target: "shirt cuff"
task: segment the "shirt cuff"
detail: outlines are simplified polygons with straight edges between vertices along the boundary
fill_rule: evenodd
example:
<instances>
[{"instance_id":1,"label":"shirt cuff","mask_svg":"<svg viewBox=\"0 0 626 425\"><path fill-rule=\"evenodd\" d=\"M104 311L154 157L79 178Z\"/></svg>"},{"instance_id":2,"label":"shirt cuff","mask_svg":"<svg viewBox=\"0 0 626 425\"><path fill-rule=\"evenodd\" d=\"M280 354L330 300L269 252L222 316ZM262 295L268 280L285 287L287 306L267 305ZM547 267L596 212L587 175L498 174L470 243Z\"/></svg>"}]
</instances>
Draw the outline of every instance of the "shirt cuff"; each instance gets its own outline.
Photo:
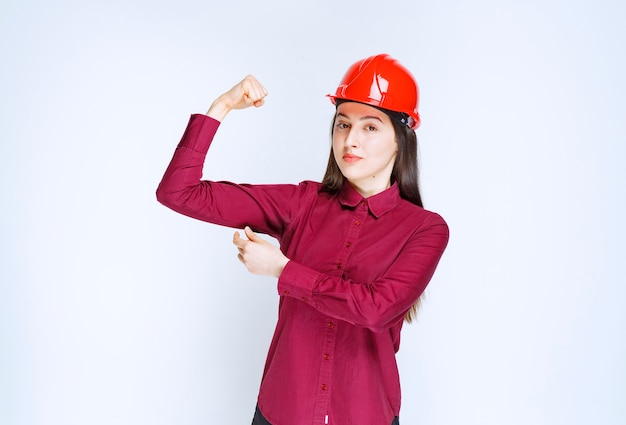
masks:
<instances>
[{"instance_id":1,"label":"shirt cuff","mask_svg":"<svg viewBox=\"0 0 626 425\"><path fill-rule=\"evenodd\" d=\"M278 291L279 295L293 297L305 301L309 301L313 293L313 289L317 282L320 276L320 273L305 266L290 260L283 270L278 280Z\"/></svg>"},{"instance_id":2,"label":"shirt cuff","mask_svg":"<svg viewBox=\"0 0 626 425\"><path fill-rule=\"evenodd\" d=\"M190 118L186 129L178 145L179 148L184 147L206 155L212 141L220 125L220 122L211 117L201 114L192 114Z\"/></svg>"}]
</instances>

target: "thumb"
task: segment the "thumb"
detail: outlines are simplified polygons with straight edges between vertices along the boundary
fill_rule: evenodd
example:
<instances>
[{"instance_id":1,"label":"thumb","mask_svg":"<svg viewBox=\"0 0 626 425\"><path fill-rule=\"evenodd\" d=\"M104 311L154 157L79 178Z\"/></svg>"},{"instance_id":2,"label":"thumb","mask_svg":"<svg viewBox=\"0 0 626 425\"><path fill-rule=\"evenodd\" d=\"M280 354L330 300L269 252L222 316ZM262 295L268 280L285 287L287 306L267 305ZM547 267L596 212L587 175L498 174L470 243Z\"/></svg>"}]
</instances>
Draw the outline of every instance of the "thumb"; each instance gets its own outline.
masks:
<instances>
[{"instance_id":1,"label":"thumb","mask_svg":"<svg viewBox=\"0 0 626 425\"><path fill-rule=\"evenodd\" d=\"M245 226L244 230L245 234L251 242L252 241L257 242L261 241L261 238L255 233L252 230L249 226Z\"/></svg>"}]
</instances>

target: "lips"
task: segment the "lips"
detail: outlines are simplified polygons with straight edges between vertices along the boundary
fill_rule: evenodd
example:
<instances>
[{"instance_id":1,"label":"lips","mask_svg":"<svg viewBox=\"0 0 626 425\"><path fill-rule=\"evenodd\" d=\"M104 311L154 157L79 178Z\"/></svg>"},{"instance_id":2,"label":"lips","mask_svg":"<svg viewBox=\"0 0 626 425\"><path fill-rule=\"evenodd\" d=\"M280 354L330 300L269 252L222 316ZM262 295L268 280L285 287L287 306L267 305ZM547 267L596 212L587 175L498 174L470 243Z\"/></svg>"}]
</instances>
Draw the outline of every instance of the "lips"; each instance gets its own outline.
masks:
<instances>
[{"instance_id":1,"label":"lips","mask_svg":"<svg viewBox=\"0 0 626 425\"><path fill-rule=\"evenodd\" d=\"M352 154L346 153L342 157L345 162L350 163L356 162L362 158L358 156Z\"/></svg>"}]
</instances>

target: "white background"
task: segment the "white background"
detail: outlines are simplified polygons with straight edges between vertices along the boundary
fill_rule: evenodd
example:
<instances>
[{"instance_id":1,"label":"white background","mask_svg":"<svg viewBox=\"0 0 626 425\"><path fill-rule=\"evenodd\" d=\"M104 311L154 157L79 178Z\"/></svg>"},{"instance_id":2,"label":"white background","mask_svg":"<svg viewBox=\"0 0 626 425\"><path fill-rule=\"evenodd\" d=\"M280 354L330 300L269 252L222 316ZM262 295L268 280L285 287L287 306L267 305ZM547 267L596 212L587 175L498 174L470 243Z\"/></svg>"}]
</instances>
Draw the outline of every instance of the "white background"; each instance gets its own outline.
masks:
<instances>
[{"instance_id":1,"label":"white background","mask_svg":"<svg viewBox=\"0 0 626 425\"><path fill-rule=\"evenodd\" d=\"M158 204L153 193L192 112L205 112L213 99L248 73L254 73L271 92L263 109L234 112L223 124L205 170L205 177L255 183L279 183L322 178L329 146L328 130L333 109L324 95L333 90L348 66L360 58L386 51L410 68L420 83L423 126L419 129L425 206L443 215L451 227L451 240L429 289L418 323L405 327L399 359L403 385L402 425L626 424L626 329L624 259L626 92L626 7L619 1L331 1L109 1L105 2L4 0L0 8L0 423L13 425L182 424L250 424L263 363L276 318L277 297L274 280L249 275L237 261L231 231L181 216Z\"/></svg>"}]
</instances>

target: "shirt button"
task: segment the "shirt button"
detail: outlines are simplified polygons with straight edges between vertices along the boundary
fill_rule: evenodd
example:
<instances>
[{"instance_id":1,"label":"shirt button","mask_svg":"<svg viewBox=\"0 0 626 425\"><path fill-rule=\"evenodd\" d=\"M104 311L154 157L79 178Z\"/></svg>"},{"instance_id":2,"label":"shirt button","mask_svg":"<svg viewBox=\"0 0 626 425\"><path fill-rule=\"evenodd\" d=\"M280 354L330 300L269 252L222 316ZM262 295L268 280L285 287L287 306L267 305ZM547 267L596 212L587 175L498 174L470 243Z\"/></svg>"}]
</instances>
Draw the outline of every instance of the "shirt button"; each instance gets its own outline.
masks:
<instances>
[{"instance_id":1,"label":"shirt button","mask_svg":"<svg viewBox=\"0 0 626 425\"><path fill-rule=\"evenodd\" d=\"M285 289L283 293L286 295L289 295L290 293L290 291L286 290Z\"/></svg>"},{"instance_id":2,"label":"shirt button","mask_svg":"<svg viewBox=\"0 0 626 425\"><path fill-rule=\"evenodd\" d=\"M336 265L337 269L341 269L342 267L342 263L337 263Z\"/></svg>"},{"instance_id":3,"label":"shirt button","mask_svg":"<svg viewBox=\"0 0 626 425\"><path fill-rule=\"evenodd\" d=\"M367 201L363 200L361 203L362 208L363 207L367 207Z\"/></svg>"},{"instance_id":4,"label":"shirt button","mask_svg":"<svg viewBox=\"0 0 626 425\"><path fill-rule=\"evenodd\" d=\"M358 220L355 220L354 224L357 226L358 226L362 223Z\"/></svg>"},{"instance_id":5,"label":"shirt button","mask_svg":"<svg viewBox=\"0 0 626 425\"><path fill-rule=\"evenodd\" d=\"M352 244L351 242L346 242L345 246L348 248L350 248Z\"/></svg>"},{"instance_id":6,"label":"shirt button","mask_svg":"<svg viewBox=\"0 0 626 425\"><path fill-rule=\"evenodd\" d=\"M305 302L307 301L307 297L301 297L301 300Z\"/></svg>"},{"instance_id":7,"label":"shirt button","mask_svg":"<svg viewBox=\"0 0 626 425\"><path fill-rule=\"evenodd\" d=\"M329 329L333 329L335 328L335 324L332 322L328 322L328 325L327 325Z\"/></svg>"},{"instance_id":8,"label":"shirt button","mask_svg":"<svg viewBox=\"0 0 626 425\"><path fill-rule=\"evenodd\" d=\"M321 389L325 391L326 389L327 391L327 384L322 384L321 387Z\"/></svg>"},{"instance_id":9,"label":"shirt button","mask_svg":"<svg viewBox=\"0 0 626 425\"><path fill-rule=\"evenodd\" d=\"M329 360L330 356L330 355L326 353L323 355L323 359L325 360Z\"/></svg>"}]
</instances>

